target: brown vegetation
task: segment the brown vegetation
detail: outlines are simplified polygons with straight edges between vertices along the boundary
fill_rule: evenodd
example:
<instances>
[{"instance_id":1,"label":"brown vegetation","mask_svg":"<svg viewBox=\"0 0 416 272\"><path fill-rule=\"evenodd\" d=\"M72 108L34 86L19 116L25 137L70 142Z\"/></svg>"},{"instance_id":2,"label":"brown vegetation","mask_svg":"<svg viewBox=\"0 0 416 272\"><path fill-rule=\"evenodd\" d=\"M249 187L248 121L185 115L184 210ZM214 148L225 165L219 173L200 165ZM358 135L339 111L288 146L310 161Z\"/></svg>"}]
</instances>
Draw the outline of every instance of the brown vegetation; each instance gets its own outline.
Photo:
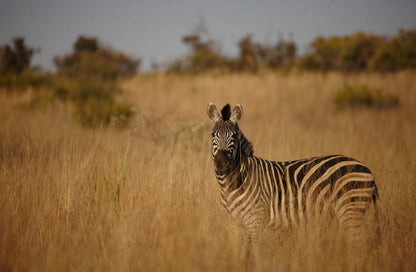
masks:
<instances>
[{"instance_id":1,"label":"brown vegetation","mask_svg":"<svg viewBox=\"0 0 416 272\"><path fill-rule=\"evenodd\" d=\"M323 234L317 231L307 236L288 232L266 232L259 247L258 270L266 271L416 271L416 154L416 92L415 71L382 75L368 74L344 75L335 73L323 74L276 74L259 72L260 74L178 76L162 75L140 75L123 83L123 97L136 107L136 114L129 129L86 129L72 119L73 103L58 101L34 112L23 109L18 105L30 99L30 91L22 95L0 92L0 271L239 271L243 264L238 261L239 246L230 232L232 224L220 204L219 189L214 175L210 152L210 122L204 112L209 101L221 105L227 103L244 105L244 114L239 126L254 146L255 154L268 159L283 160L337 153L349 155L362 161L372 169L379 188L382 217L380 223L382 239L379 245L371 246L363 242L360 252L349 252L337 239L336 229ZM400 97L400 106L390 109L376 109L356 108L337 111L332 103L333 95L346 84L369 85Z\"/></svg>"},{"instance_id":2,"label":"brown vegetation","mask_svg":"<svg viewBox=\"0 0 416 272\"><path fill-rule=\"evenodd\" d=\"M307 52L302 55L297 55L297 44L290 39L285 41L280 35L278 41L274 44L264 44L252 41L252 35L246 35L238 41L239 55L233 58L222 54L221 48L216 41L212 39L204 26L202 31L196 31L192 34L185 36L182 40L190 49L188 55L177 59L167 65L166 71L178 73L197 73L215 70L224 71L256 73L260 70L304 70L328 72L326 71L357 72L369 71L376 72L390 72L416 68L416 30L412 29L406 30L400 29L396 35L389 37L359 31L350 35L325 37L321 36L316 37L307 48Z\"/></svg>"}]
</instances>

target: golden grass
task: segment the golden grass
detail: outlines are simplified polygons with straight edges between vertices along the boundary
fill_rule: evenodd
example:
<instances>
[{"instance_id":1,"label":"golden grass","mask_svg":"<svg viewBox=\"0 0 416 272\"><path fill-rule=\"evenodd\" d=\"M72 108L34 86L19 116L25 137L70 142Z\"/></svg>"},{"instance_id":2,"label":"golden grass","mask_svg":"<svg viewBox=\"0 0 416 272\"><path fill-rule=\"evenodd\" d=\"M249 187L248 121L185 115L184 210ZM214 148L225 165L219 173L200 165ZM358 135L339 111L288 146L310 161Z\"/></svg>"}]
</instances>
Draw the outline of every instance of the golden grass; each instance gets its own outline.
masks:
<instances>
[{"instance_id":1,"label":"golden grass","mask_svg":"<svg viewBox=\"0 0 416 272\"><path fill-rule=\"evenodd\" d=\"M121 131L113 128L93 130L83 129L71 117L71 105L59 103L37 111L22 110L18 105L28 99L29 93L24 96L0 95L0 271L238 271L245 267L238 259L239 245L230 231L232 224L220 205L219 192L210 155L210 123L205 112L208 102L214 102L221 108L226 102L243 104L244 114L239 126L254 146L255 154L267 159L287 160L326 154L341 153L357 158L369 166L375 175L381 199L381 244L374 246L364 245L359 252L348 251L337 239L336 230L304 234L266 231L258 248L257 269L261 271L416 271L416 90L415 71L384 75L362 74L345 76L340 74L314 74L206 75L196 76L140 75L122 84L125 90L122 98L136 105L137 116L129 129ZM349 110L337 113L332 104L332 96L346 83L363 84L384 89L400 97L401 106L391 110Z\"/></svg>"}]
</instances>

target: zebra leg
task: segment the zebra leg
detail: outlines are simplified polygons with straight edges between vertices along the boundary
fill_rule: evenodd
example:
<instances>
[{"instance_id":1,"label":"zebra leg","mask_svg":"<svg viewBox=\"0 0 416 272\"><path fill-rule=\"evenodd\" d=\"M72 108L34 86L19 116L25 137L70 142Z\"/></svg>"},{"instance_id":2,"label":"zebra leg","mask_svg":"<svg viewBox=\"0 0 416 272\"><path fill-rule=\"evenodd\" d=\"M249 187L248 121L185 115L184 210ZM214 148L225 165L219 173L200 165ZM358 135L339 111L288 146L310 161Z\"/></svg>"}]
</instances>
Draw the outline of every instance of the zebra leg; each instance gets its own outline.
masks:
<instances>
[{"instance_id":1,"label":"zebra leg","mask_svg":"<svg viewBox=\"0 0 416 272\"><path fill-rule=\"evenodd\" d=\"M250 248L249 244L251 243L250 240L249 235L246 228L240 224L231 224L231 233L234 239L233 243L236 250L234 252L234 258L237 263L245 270L247 270L248 265L247 261L249 256L251 255Z\"/></svg>"},{"instance_id":2,"label":"zebra leg","mask_svg":"<svg viewBox=\"0 0 416 272\"><path fill-rule=\"evenodd\" d=\"M235 238L238 249L236 252L238 255L236 259L241 266L247 271L252 271L256 266L256 257L255 244L257 240L258 235L257 234L257 228L250 228L246 226L238 225L234 225L232 228Z\"/></svg>"},{"instance_id":3,"label":"zebra leg","mask_svg":"<svg viewBox=\"0 0 416 272\"><path fill-rule=\"evenodd\" d=\"M244 237L244 246L245 254L241 256L244 256L244 263L247 270L250 271L254 270L256 267L257 252L256 250L255 243L259 240L257 239L258 235L258 230L255 228L248 228L245 233Z\"/></svg>"},{"instance_id":4,"label":"zebra leg","mask_svg":"<svg viewBox=\"0 0 416 272\"><path fill-rule=\"evenodd\" d=\"M366 188L364 189L353 189L348 192L335 203L334 208L337 217L339 221L342 232L346 234L348 241L355 241L360 239L363 233L364 229L363 227L364 223L365 214L369 207L371 200L371 195L365 196L362 195L358 197L353 195L358 191L361 191L361 193L365 193L369 190Z\"/></svg>"}]
</instances>

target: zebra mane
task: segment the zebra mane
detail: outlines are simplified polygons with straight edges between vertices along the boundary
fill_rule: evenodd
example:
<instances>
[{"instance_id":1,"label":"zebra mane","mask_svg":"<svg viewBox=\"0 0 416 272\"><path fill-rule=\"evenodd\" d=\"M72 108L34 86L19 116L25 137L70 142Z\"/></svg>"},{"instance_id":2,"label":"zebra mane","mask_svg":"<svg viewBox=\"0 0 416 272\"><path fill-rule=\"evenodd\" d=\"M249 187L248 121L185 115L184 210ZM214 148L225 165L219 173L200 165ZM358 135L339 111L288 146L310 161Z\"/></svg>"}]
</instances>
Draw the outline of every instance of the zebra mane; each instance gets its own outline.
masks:
<instances>
[{"instance_id":1,"label":"zebra mane","mask_svg":"<svg viewBox=\"0 0 416 272\"><path fill-rule=\"evenodd\" d=\"M231 115L231 108L229 104L226 104L221 111L221 113L223 121L228 121Z\"/></svg>"},{"instance_id":2,"label":"zebra mane","mask_svg":"<svg viewBox=\"0 0 416 272\"><path fill-rule=\"evenodd\" d=\"M252 145L251 142L249 142L240 129L239 138L241 149L241 151L247 156L253 156L254 154L254 150Z\"/></svg>"}]
</instances>

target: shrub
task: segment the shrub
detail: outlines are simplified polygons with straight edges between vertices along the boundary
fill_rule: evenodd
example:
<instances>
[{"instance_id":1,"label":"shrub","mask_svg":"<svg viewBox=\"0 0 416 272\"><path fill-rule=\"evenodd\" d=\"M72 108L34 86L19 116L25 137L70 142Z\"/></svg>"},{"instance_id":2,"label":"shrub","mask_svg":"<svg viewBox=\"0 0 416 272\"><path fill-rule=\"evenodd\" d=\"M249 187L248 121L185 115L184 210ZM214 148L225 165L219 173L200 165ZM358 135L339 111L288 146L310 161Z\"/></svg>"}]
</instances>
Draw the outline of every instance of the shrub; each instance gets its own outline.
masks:
<instances>
[{"instance_id":1,"label":"shrub","mask_svg":"<svg viewBox=\"0 0 416 272\"><path fill-rule=\"evenodd\" d=\"M336 108L339 109L344 109L348 107L361 107L381 109L395 107L399 105L399 98L391 94L385 92L381 89L377 88L372 88L366 85L354 86L346 84L343 88L338 91L334 97L333 101Z\"/></svg>"},{"instance_id":2,"label":"shrub","mask_svg":"<svg viewBox=\"0 0 416 272\"><path fill-rule=\"evenodd\" d=\"M55 86L54 90L55 96L65 100L68 99L74 103L75 107L74 115L84 126L89 127L108 126L113 120L117 120L117 126L124 126L134 114L129 104L124 103L120 103L115 100L115 93L120 91L117 83L117 79L123 77L128 77L136 73L140 60L131 58L120 52L101 46L96 38L80 36L74 43L72 53L67 55L54 57L58 72L62 77L61 83Z\"/></svg>"},{"instance_id":3,"label":"shrub","mask_svg":"<svg viewBox=\"0 0 416 272\"><path fill-rule=\"evenodd\" d=\"M251 39L251 35L248 35L244 37L238 42L239 52L239 58L237 62L238 67L235 67L239 70L244 70L249 71L254 73L258 71L258 60L256 55L257 51L256 44L253 43Z\"/></svg>"},{"instance_id":4,"label":"shrub","mask_svg":"<svg viewBox=\"0 0 416 272\"><path fill-rule=\"evenodd\" d=\"M280 37L276 44L272 45L264 45L260 43L255 43L255 49L256 57L260 65L270 68L274 69L275 68L291 68L295 61L297 50L296 44L292 41L286 41Z\"/></svg>"},{"instance_id":5,"label":"shrub","mask_svg":"<svg viewBox=\"0 0 416 272\"><path fill-rule=\"evenodd\" d=\"M358 32L352 35L342 37L334 36L329 38L319 37L314 40L311 44L310 52L300 59L298 63L299 68L303 69L327 71L327 70L354 71L362 71L368 69L368 63L375 54L382 42L382 39L378 36L361 32Z\"/></svg>"},{"instance_id":6,"label":"shrub","mask_svg":"<svg viewBox=\"0 0 416 272\"><path fill-rule=\"evenodd\" d=\"M27 110L35 110L41 108L43 108L49 105L55 101L56 97L54 97L52 93L48 91L44 90L39 91L35 92L29 101L20 105L20 108Z\"/></svg>"},{"instance_id":7,"label":"shrub","mask_svg":"<svg viewBox=\"0 0 416 272\"><path fill-rule=\"evenodd\" d=\"M370 34L366 34L362 32L358 32L352 35L344 37L342 40L338 66L340 70L345 71L363 71L368 68L369 62L376 52L382 43L381 37L374 35Z\"/></svg>"},{"instance_id":8,"label":"shrub","mask_svg":"<svg viewBox=\"0 0 416 272\"><path fill-rule=\"evenodd\" d=\"M381 46L370 61L369 66L371 70L384 72L389 71L394 71L402 69L416 68L416 30L407 30L409 31L400 30L399 33Z\"/></svg>"},{"instance_id":9,"label":"shrub","mask_svg":"<svg viewBox=\"0 0 416 272\"><path fill-rule=\"evenodd\" d=\"M79 101L75 103L75 109L74 116L80 121L83 126L92 128L102 126L107 126L112 122L110 121L116 120L118 127L125 126L134 113L131 108L129 104L116 103L113 99L97 99L93 97L89 97L84 101Z\"/></svg>"},{"instance_id":10,"label":"shrub","mask_svg":"<svg viewBox=\"0 0 416 272\"><path fill-rule=\"evenodd\" d=\"M107 126L116 119L118 127L125 126L133 116L132 106L126 103L117 102L114 97L115 93L119 92L117 85L115 83L107 82L98 83L92 80L85 79L71 80L62 80L59 85L58 84L54 90L54 96L64 100L70 100L74 105L74 116L83 126L92 128L102 126Z\"/></svg>"},{"instance_id":11,"label":"shrub","mask_svg":"<svg viewBox=\"0 0 416 272\"><path fill-rule=\"evenodd\" d=\"M299 60L298 65L299 69L326 71L338 68L339 64L337 63L341 50L341 46L342 40L338 37L331 37L330 39L326 39L322 36L318 37L312 42L309 50L310 52L306 54Z\"/></svg>"},{"instance_id":12,"label":"shrub","mask_svg":"<svg viewBox=\"0 0 416 272\"><path fill-rule=\"evenodd\" d=\"M0 88L9 91L24 91L30 88L36 90L30 102L22 108L35 109L52 102L57 98L64 101L71 101L74 105L74 116L86 127L108 126L113 120L119 127L126 125L134 113L129 104L116 102L115 93L120 91L117 82L117 78L132 76L136 71L141 61L127 56L123 53L100 45L97 39L80 36L74 43L72 53L67 55L54 57L59 74L55 75L42 73L29 69L31 60L34 50L26 46L23 38L14 39L14 49L7 45L1 48L0 79Z\"/></svg>"},{"instance_id":13,"label":"shrub","mask_svg":"<svg viewBox=\"0 0 416 272\"><path fill-rule=\"evenodd\" d=\"M298 60L298 68L308 70L318 70L322 71L335 70L350 72L370 70L385 72L411 68L416 68L416 30L400 30L399 33L391 38L387 38L372 34L366 34L362 32L358 32L354 34L341 37L335 36L327 38L321 37L316 38L310 45L309 52Z\"/></svg>"},{"instance_id":14,"label":"shrub","mask_svg":"<svg viewBox=\"0 0 416 272\"><path fill-rule=\"evenodd\" d=\"M130 57L121 52L116 51L108 47L101 46L96 38L89 38L81 36L75 41L73 48L73 52L70 54L62 56L56 56L54 60L58 73L66 77L73 78L93 78L96 80L113 81L120 77L128 77L135 74L140 64L141 60Z\"/></svg>"},{"instance_id":15,"label":"shrub","mask_svg":"<svg viewBox=\"0 0 416 272\"><path fill-rule=\"evenodd\" d=\"M30 88L37 90L41 88L50 88L55 85L55 78L53 75L46 73L41 73L29 70L26 70L21 73L17 74L11 73L0 74L0 87L8 92L12 92L14 91L18 92L22 92Z\"/></svg>"}]
</instances>

